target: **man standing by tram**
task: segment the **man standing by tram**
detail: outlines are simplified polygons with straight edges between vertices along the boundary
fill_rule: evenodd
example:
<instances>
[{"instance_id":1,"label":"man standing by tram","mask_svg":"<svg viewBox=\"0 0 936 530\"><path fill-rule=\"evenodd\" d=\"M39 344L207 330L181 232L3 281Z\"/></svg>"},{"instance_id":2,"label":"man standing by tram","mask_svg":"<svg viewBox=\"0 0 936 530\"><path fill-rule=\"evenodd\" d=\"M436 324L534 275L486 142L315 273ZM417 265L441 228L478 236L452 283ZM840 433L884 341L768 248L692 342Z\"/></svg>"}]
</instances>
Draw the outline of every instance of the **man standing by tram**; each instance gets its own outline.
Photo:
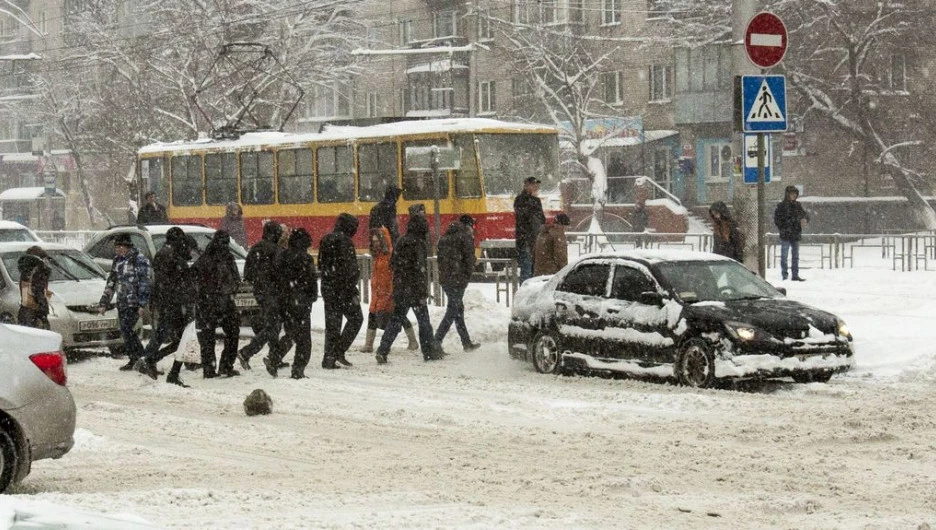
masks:
<instances>
[{"instance_id":1,"label":"man standing by tram","mask_svg":"<svg viewBox=\"0 0 936 530\"><path fill-rule=\"evenodd\" d=\"M521 284L533 275L533 251L536 239L540 230L546 222L541 200L537 195L541 181L537 177L530 176L525 179L522 192L515 199L514 204L515 226L515 237L519 275L519 280Z\"/></svg>"}]
</instances>

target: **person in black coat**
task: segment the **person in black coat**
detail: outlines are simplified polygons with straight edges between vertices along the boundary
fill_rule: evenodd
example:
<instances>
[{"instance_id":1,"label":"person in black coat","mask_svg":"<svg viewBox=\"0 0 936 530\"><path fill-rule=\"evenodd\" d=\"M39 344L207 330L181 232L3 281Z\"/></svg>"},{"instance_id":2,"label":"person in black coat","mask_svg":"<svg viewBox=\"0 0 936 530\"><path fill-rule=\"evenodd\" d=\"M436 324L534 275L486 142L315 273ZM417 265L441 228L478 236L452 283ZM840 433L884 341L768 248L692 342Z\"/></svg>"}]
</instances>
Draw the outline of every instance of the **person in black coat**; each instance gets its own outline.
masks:
<instances>
[{"instance_id":1,"label":"person in black coat","mask_svg":"<svg viewBox=\"0 0 936 530\"><path fill-rule=\"evenodd\" d=\"M809 222L809 217L798 200L799 190L794 186L787 186L785 190L785 198L777 207L774 214L774 223L778 229L781 246L781 272L783 281L788 278L788 257L791 258L790 268L792 268L792 281L805 281L799 274L799 248L803 225Z\"/></svg>"},{"instance_id":2,"label":"person in black coat","mask_svg":"<svg viewBox=\"0 0 936 530\"><path fill-rule=\"evenodd\" d=\"M230 238L226 231L218 230L214 235L202 254L192 267L197 292L196 303L196 319L197 335L201 353L203 373L204 378L213 378L219 376L228 377L240 375L233 367L236 358L239 335L238 315L234 300L240 281L239 274L234 257L230 250ZM224 346L216 372L215 361L216 327L221 327L224 333Z\"/></svg>"},{"instance_id":3,"label":"person in black coat","mask_svg":"<svg viewBox=\"0 0 936 530\"><path fill-rule=\"evenodd\" d=\"M307 252L312 243L310 236L304 228L297 228L289 234L287 249L279 254L275 267L278 273L279 291L279 303L287 336L296 344L296 350L292 366L291 378L296 379L306 378L304 371L311 357L311 307L318 297L317 277L313 257ZM275 377L281 358L273 356L277 353L271 350L270 356L264 359L264 363L269 373Z\"/></svg>"},{"instance_id":4,"label":"person in black coat","mask_svg":"<svg viewBox=\"0 0 936 530\"><path fill-rule=\"evenodd\" d=\"M531 176L524 180L523 190L515 199L514 203L516 251L519 270L519 279L521 283L533 275L533 249L535 245L535 241L541 229L546 222L541 201L537 195L539 188L540 180Z\"/></svg>"},{"instance_id":5,"label":"person in black coat","mask_svg":"<svg viewBox=\"0 0 936 530\"><path fill-rule=\"evenodd\" d=\"M146 204L140 210L137 217L137 224L143 225L152 224L169 224L166 207L157 203L154 191L147 191L144 197Z\"/></svg>"},{"instance_id":6,"label":"person in black coat","mask_svg":"<svg viewBox=\"0 0 936 530\"><path fill-rule=\"evenodd\" d=\"M710 216L714 225L713 230L713 252L733 259L739 262L743 262L744 239L726 204L722 201L717 201L711 205L709 210Z\"/></svg>"},{"instance_id":7,"label":"person in black coat","mask_svg":"<svg viewBox=\"0 0 936 530\"><path fill-rule=\"evenodd\" d=\"M31 246L17 261L17 266L20 274L19 279L19 288L21 296L21 303L17 317L17 324L40 329L51 329L48 321L49 307L47 295L49 279L51 274L51 268L45 263L49 256L41 247Z\"/></svg>"},{"instance_id":8,"label":"person in black coat","mask_svg":"<svg viewBox=\"0 0 936 530\"><path fill-rule=\"evenodd\" d=\"M358 228L358 220L350 214L341 213L336 221L334 229L321 240L319 252L319 268L322 280L321 287L325 313L325 349L322 365L325 369L338 368L336 361L346 366L351 366L345 355L362 327L363 321L358 284L360 276L353 240ZM342 319L346 320L342 329Z\"/></svg>"},{"instance_id":9,"label":"person in black coat","mask_svg":"<svg viewBox=\"0 0 936 530\"><path fill-rule=\"evenodd\" d=\"M435 333L435 341L440 344L454 322L464 350L469 352L481 346L472 342L465 322L463 297L474 270L475 260L473 227L475 222L470 215L462 215L459 220L450 224L445 234L439 239L437 252L439 275L441 286L447 297L447 305L446 312Z\"/></svg>"},{"instance_id":10,"label":"person in black coat","mask_svg":"<svg viewBox=\"0 0 936 530\"><path fill-rule=\"evenodd\" d=\"M383 227L387 228L391 237L391 243L395 243L400 236L397 215L397 202L402 190L395 185L391 184L386 189L384 197L376 205L371 208L369 215L369 229Z\"/></svg>"},{"instance_id":11,"label":"person in black coat","mask_svg":"<svg viewBox=\"0 0 936 530\"><path fill-rule=\"evenodd\" d=\"M427 279L427 247L428 223L425 217L417 215L409 218L406 235L402 236L394 248L390 263L393 274L393 295L394 309L377 351L376 358L379 364L386 363L390 348L402 327L402 322L412 308L418 322L420 347L425 361L441 359L444 355L439 344L435 342L426 302L429 295Z\"/></svg>"},{"instance_id":12,"label":"person in black coat","mask_svg":"<svg viewBox=\"0 0 936 530\"><path fill-rule=\"evenodd\" d=\"M268 343L271 357L280 358L284 355L279 337L282 324L282 318L278 302L278 292L279 286L278 277L280 273L275 266L276 259L281 250L279 242L283 232L282 226L274 221L269 221L263 225L262 239L251 247L246 257L244 269L245 280L252 284L254 296L258 303L260 310L258 330L252 340L237 353L238 360L243 370L251 370L249 360Z\"/></svg>"}]
</instances>

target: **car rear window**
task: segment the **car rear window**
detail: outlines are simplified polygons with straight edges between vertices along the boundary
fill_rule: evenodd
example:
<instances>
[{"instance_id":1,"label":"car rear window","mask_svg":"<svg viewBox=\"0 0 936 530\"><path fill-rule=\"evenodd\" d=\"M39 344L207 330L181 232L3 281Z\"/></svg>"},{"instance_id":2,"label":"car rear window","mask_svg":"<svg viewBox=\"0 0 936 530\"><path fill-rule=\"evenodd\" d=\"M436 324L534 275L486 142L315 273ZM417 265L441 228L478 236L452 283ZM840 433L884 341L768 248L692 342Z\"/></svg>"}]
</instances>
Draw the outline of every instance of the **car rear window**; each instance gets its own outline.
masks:
<instances>
[{"instance_id":1,"label":"car rear window","mask_svg":"<svg viewBox=\"0 0 936 530\"><path fill-rule=\"evenodd\" d=\"M65 250L48 250L49 258L48 263L51 269L50 282L61 281L79 281L105 278L103 271L87 256L79 251ZM2 255L3 264L12 280L17 283L20 279L20 273L18 265L19 258L23 256L26 252L9 252Z\"/></svg>"},{"instance_id":2,"label":"car rear window","mask_svg":"<svg viewBox=\"0 0 936 530\"><path fill-rule=\"evenodd\" d=\"M29 230L23 229L0 229L0 242L24 242L39 241Z\"/></svg>"}]
</instances>

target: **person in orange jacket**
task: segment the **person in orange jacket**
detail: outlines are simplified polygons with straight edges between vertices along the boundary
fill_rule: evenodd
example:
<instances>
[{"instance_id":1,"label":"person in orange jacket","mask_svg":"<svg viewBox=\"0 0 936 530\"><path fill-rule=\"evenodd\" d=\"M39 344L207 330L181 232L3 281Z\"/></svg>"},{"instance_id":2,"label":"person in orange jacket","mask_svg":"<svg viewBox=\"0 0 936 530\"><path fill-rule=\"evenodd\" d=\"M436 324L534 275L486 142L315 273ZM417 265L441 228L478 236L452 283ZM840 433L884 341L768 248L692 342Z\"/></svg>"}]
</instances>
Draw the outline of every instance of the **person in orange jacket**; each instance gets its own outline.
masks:
<instances>
[{"instance_id":1,"label":"person in orange jacket","mask_svg":"<svg viewBox=\"0 0 936 530\"><path fill-rule=\"evenodd\" d=\"M371 227L369 234L369 246L372 259L371 290L371 299L364 347L359 351L367 353L372 353L377 329L385 329L393 310L393 278L390 263L393 247L389 230L385 226ZM419 344L411 322L407 319L403 319L403 327L408 339L408 350L419 350Z\"/></svg>"}]
</instances>

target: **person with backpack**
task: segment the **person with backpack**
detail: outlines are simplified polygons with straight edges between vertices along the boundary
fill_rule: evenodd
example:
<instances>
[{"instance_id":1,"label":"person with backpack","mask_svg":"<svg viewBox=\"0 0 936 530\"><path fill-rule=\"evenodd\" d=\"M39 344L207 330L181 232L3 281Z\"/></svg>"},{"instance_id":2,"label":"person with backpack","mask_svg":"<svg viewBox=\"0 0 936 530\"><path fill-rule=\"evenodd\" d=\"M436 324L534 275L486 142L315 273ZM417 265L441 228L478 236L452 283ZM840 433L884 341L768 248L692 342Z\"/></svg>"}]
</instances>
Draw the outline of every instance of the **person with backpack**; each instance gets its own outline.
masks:
<instances>
[{"instance_id":1,"label":"person with backpack","mask_svg":"<svg viewBox=\"0 0 936 530\"><path fill-rule=\"evenodd\" d=\"M51 270L47 263L48 255L40 246L32 246L27 249L25 254L16 261L20 275L19 280L19 288L21 295L21 303L17 317L17 324L47 330L51 327L48 320L49 308L49 297L48 284Z\"/></svg>"},{"instance_id":2,"label":"person with backpack","mask_svg":"<svg viewBox=\"0 0 936 530\"><path fill-rule=\"evenodd\" d=\"M363 316L360 304L360 294L358 288L360 273L353 240L358 228L358 220L350 214L342 213L338 216L333 230L321 240L319 251L319 268L322 280L321 287L325 313L325 351L321 366L326 369L339 368L336 362L349 367L353 365L346 359L346 353L363 325Z\"/></svg>"},{"instance_id":3,"label":"person with backpack","mask_svg":"<svg viewBox=\"0 0 936 530\"><path fill-rule=\"evenodd\" d=\"M245 280L252 284L254 296L260 308L259 329L250 342L237 353L237 358L243 370L251 370L250 359L262 349L265 345L269 345L270 357L281 358L286 352L280 352L280 342L279 337L282 324L278 296L279 282L278 278L279 272L274 265L281 250L279 242L284 231L282 225L274 221L269 221L264 224L261 240L251 247L246 257L244 269Z\"/></svg>"},{"instance_id":4,"label":"person with backpack","mask_svg":"<svg viewBox=\"0 0 936 530\"><path fill-rule=\"evenodd\" d=\"M196 301L196 325L204 378L229 377L241 375L233 367L236 358L239 335L239 319L234 300L240 281L240 277L234 257L230 249L230 238L226 231L220 230L215 233L202 254L192 267L197 292ZM224 347L216 368L216 359L215 348L217 327L221 327L224 334Z\"/></svg>"}]
</instances>

